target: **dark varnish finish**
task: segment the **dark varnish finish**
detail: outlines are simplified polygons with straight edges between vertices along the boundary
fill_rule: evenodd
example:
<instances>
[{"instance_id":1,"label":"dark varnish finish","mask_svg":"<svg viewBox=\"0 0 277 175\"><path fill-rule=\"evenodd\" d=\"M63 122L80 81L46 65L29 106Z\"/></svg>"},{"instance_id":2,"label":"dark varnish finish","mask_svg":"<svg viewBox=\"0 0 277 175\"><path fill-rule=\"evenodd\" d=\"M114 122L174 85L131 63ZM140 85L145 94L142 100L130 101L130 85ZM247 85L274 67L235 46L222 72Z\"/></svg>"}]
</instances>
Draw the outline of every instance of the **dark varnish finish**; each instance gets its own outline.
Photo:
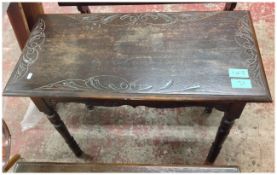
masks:
<instances>
[{"instance_id":1,"label":"dark varnish finish","mask_svg":"<svg viewBox=\"0 0 277 175\"><path fill-rule=\"evenodd\" d=\"M149 98L157 100L168 100L177 99L182 101L209 100L224 101L238 99L246 101L270 101L270 96L250 17L248 11L224 12L200 12L166 13L118 14L63 15L43 15L32 33L14 72L4 92L5 95L26 96L41 96L50 97L54 96L67 97L77 97L115 99L133 99L148 100ZM253 86L253 89L232 89L228 73L228 68L241 68L248 69ZM27 79L31 72L32 77Z\"/></svg>"},{"instance_id":2,"label":"dark varnish finish","mask_svg":"<svg viewBox=\"0 0 277 175\"><path fill-rule=\"evenodd\" d=\"M224 115L209 153L206 160L206 164L213 164L235 120L240 117L246 102L272 102L253 26L249 11L228 11L224 12L193 12L171 13L143 13L121 14L42 15L33 30L18 62L4 90L4 96L30 96L40 111L46 113L50 121L60 133L77 157L84 157L84 153L70 134L55 109L55 102L72 102L85 103L92 111L94 106L112 106L129 105L135 107L141 105L161 108L195 106L205 106L207 114L211 112L213 108L223 111ZM251 89L232 88L228 72L229 68L248 69L250 79L252 83Z\"/></svg>"}]
</instances>

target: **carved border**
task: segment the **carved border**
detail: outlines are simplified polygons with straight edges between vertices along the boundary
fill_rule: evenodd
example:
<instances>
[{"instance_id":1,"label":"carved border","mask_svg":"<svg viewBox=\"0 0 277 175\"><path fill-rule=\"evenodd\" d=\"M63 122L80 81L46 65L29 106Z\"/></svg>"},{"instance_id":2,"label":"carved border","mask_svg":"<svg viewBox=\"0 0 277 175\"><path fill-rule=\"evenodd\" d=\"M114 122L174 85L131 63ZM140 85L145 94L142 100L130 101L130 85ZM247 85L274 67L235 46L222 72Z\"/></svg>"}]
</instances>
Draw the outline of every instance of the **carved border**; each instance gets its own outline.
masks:
<instances>
[{"instance_id":1,"label":"carved border","mask_svg":"<svg viewBox=\"0 0 277 175\"><path fill-rule=\"evenodd\" d=\"M25 48L23 49L21 57L15 72L13 76L12 81L14 82L18 80L23 78L29 71L29 67L37 61L39 54L39 50L41 49L41 45L44 43L45 39L45 32L44 34L45 28L45 23L43 19L39 19L39 21L36 26L31 33L29 38L27 42L26 43Z\"/></svg>"},{"instance_id":2,"label":"carved border","mask_svg":"<svg viewBox=\"0 0 277 175\"><path fill-rule=\"evenodd\" d=\"M240 18L238 22L238 26L239 30L238 31L235 35L235 39L234 37L236 43L243 48L244 48L244 52L241 54L246 54L248 58L247 60L249 72L250 72L250 75L254 81L255 84L261 87L265 86L262 80L260 69L261 69L259 62L259 59L258 54L256 49L255 40L254 40L252 31L250 30L249 19L248 15L246 15L241 18Z\"/></svg>"},{"instance_id":3,"label":"carved border","mask_svg":"<svg viewBox=\"0 0 277 175\"><path fill-rule=\"evenodd\" d=\"M205 19L206 18L213 16L220 13L221 12L208 12L210 13L194 14L182 14L174 13L176 14L168 13L141 13L115 14L107 15L103 14L99 14L88 16L84 16L80 17L68 15L67 17L68 17L80 23L84 23L86 24L85 28L91 30L98 28L99 28L104 25L112 25L116 26L129 25L136 25L140 24L153 25L167 25L172 24L178 22L193 22Z\"/></svg>"},{"instance_id":4,"label":"carved border","mask_svg":"<svg viewBox=\"0 0 277 175\"><path fill-rule=\"evenodd\" d=\"M117 76L109 75L99 75L84 80L82 79L69 79L63 80L40 87L35 89L59 89L82 90L86 90L90 89L111 91L116 92L125 92L140 91L145 92L150 91L154 89L157 91L165 93L174 92L179 92L196 89L200 88L200 85L192 85L176 91L170 90L174 83L173 79L165 82L159 87L154 87L154 85L146 84L141 80L136 80L129 82L125 79ZM83 16L80 21L79 17L69 15L70 18L78 21L79 22L85 22L86 24L90 24L90 29L98 28L104 25L135 25L139 24L158 25L163 25L176 23L177 21L182 22L193 22L201 20L215 15L221 12L209 12L211 13L195 14L177 14L155 13L128 14L99 15L87 16ZM22 62L23 68L27 67L26 68L23 77L28 71L28 67L34 62ZM118 23L112 23L117 20L122 21ZM37 54L33 61L37 60ZM108 82L105 82L105 78L109 80ZM43 30L44 32L45 25L43 21L44 26ZM35 48L28 48L31 49L37 49ZM45 34L43 36L45 39ZM39 36L36 37L40 38Z\"/></svg>"},{"instance_id":5,"label":"carved border","mask_svg":"<svg viewBox=\"0 0 277 175\"><path fill-rule=\"evenodd\" d=\"M153 90L156 92L161 92L165 93L174 92L180 92L184 91L197 89L200 88L200 85L194 85L186 87L180 90L170 90L174 84L174 80L168 79L169 80L163 79L163 82L160 82L161 85L153 85L146 82L145 79L137 79L131 82L121 77L112 75L100 75L98 76L94 76L87 79L69 79L63 80L53 83L48 84L44 86L37 88L38 89L53 89L76 90L88 90L92 89L96 90L116 92L135 92L139 91L141 92L145 92Z\"/></svg>"},{"instance_id":6,"label":"carved border","mask_svg":"<svg viewBox=\"0 0 277 175\"><path fill-rule=\"evenodd\" d=\"M95 15L91 16L82 16L81 21L91 24L90 29L92 29L96 26L101 27L101 25L109 24L112 25L117 25L119 24L112 24L112 22L118 19L124 23L118 25L123 25L129 24L133 25L140 24L161 25L168 24L172 24L178 21L185 22L192 22L204 19L217 14L221 12L209 12L211 13L195 14L183 14L173 15L165 13L138 13L105 15L99 16ZM45 23L43 19L40 19L38 23L31 33L29 38L24 49L23 49L21 57L15 72L12 79L12 82L16 82L17 80L21 79L26 76L29 71L29 67L37 61L41 47L45 40ZM75 16L69 16L69 17L73 19L78 20Z\"/></svg>"},{"instance_id":7,"label":"carved border","mask_svg":"<svg viewBox=\"0 0 277 175\"><path fill-rule=\"evenodd\" d=\"M165 93L172 92L179 92L201 88L200 85L192 85L179 90L170 90L174 83L174 80L169 80L159 87L154 87L154 85L141 83L143 81L137 80L130 82L121 77L110 75L99 75L91 77L87 79L67 79L45 85L35 89L59 89L82 90L87 90L91 89L116 92L131 92L138 91L145 92L154 90L156 91ZM249 66L250 74L253 79L260 87L264 84L261 78L258 56L255 47L255 41L252 36L250 29L248 16L246 15L238 20L238 31L235 35L235 42L244 49L245 54L249 56L247 60ZM101 25L109 23L116 19L127 20L129 25L130 24L134 25L139 23L152 24L169 24L174 23L178 20L182 19L187 22L191 22L196 20L200 20L214 15L220 13L218 12L207 15L195 17L191 20L185 13L182 18L174 18L163 15L167 14L156 13L146 14L147 16L125 14L120 16L120 15L105 16L101 18L92 19L83 17L84 22L89 22L93 24L97 23ZM38 59L39 51L45 39L45 23L43 19L40 19L37 25L32 32L21 57L21 60L14 75L13 80L15 81L25 76L28 72L31 65ZM164 23L154 23L149 22L149 18L154 21L160 18L164 19ZM111 80L107 82L104 80L106 79Z\"/></svg>"}]
</instances>

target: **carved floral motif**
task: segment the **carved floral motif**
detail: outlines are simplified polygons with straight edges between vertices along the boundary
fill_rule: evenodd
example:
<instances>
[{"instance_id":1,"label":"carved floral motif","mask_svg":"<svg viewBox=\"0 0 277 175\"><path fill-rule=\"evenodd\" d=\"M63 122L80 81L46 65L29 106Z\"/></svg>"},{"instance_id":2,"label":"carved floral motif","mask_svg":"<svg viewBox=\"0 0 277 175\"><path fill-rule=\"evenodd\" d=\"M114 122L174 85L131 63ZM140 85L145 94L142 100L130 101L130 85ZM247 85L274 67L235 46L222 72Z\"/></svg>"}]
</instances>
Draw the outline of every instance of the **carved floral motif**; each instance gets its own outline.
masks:
<instances>
[{"instance_id":1,"label":"carved floral motif","mask_svg":"<svg viewBox=\"0 0 277 175\"><path fill-rule=\"evenodd\" d=\"M87 90L92 89L104 91L123 92L130 92L139 91L144 92L148 91L163 92L176 92L169 88L172 88L175 82L169 79L158 83L144 82L146 81L140 79L129 81L122 77L110 75L97 75L99 76L94 76L87 79L68 79L48 84L36 89L57 89L80 90ZM141 24L158 25L171 24L178 21L183 22L191 22L204 19L219 13L218 11L213 13L193 14L178 14L156 13L134 14L124 14L102 15L83 16L80 21L88 23L94 26L99 26L108 24L111 25L134 25ZM250 29L248 16L243 16L238 22L238 31L235 35L235 42L244 49L244 54L246 54L248 58L247 60L249 68L250 75L259 86L263 84L261 76L257 51L256 50L255 41L252 36ZM38 58L40 49L45 39L45 23L43 19L40 19L37 25L32 32L20 59L17 69L13 76L13 81L23 78L29 72L29 68ZM192 85L179 90L177 91L180 92L188 90L192 90L200 88L200 85ZM70 17L79 21L79 17L71 16Z\"/></svg>"},{"instance_id":2,"label":"carved floral motif","mask_svg":"<svg viewBox=\"0 0 277 175\"><path fill-rule=\"evenodd\" d=\"M82 79L69 79L63 80L43 86L37 89L47 89L70 90L87 90L91 89L104 91L119 92L138 92L136 91L145 92L150 91L152 90L166 93L167 92L174 92L176 91L172 90L169 89L173 87L174 81L169 79L164 79L159 80L159 83L153 83L153 80L142 79L138 79L131 82L123 78L118 76L108 75L102 75L98 76L94 76L84 80ZM194 86L184 87L183 89L179 90L178 91L178 92L195 89L200 88L199 84Z\"/></svg>"},{"instance_id":3,"label":"carved floral motif","mask_svg":"<svg viewBox=\"0 0 277 175\"><path fill-rule=\"evenodd\" d=\"M24 49L23 50L22 54L14 75L13 76L13 81L15 81L22 78L28 73L29 69L30 66L38 59L39 53L41 46L44 42L45 38L45 32L44 34L45 27L45 23L43 19L40 19L38 23L31 33L29 38Z\"/></svg>"},{"instance_id":4,"label":"carved floral motif","mask_svg":"<svg viewBox=\"0 0 277 175\"><path fill-rule=\"evenodd\" d=\"M246 55L248 57L247 62L250 75L254 81L257 85L263 87L263 82L261 76L259 60L257 51L256 50L255 41L253 37L252 38L253 35L250 30L249 19L247 15L246 15L239 19L238 24L238 31L235 35L235 42L244 49L244 52L242 54Z\"/></svg>"},{"instance_id":5,"label":"carved floral motif","mask_svg":"<svg viewBox=\"0 0 277 175\"><path fill-rule=\"evenodd\" d=\"M208 13L204 13L200 14L196 13L194 14L162 13L142 13L116 14L112 14L108 15L104 14L99 14L87 16L77 17L79 16L73 16L69 15L70 18L82 23L89 24L91 25L89 26L85 26L83 27L88 27L90 29L98 28L102 26L103 25L112 25L116 26L127 25L136 25L140 24L157 25L165 25L172 24L177 22L193 22L205 19L206 18L213 16L221 12L210 12Z\"/></svg>"}]
</instances>

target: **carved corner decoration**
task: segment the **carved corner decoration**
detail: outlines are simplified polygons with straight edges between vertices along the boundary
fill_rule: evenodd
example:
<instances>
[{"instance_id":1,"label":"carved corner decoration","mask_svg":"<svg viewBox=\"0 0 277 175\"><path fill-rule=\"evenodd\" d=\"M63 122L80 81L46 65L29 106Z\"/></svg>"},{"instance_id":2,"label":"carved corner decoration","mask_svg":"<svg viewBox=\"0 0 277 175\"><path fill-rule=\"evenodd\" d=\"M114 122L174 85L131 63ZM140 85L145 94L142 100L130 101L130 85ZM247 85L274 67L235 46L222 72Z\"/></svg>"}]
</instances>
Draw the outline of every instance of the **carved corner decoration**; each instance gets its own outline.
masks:
<instances>
[{"instance_id":1,"label":"carved corner decoration","mask_svg":"<svg viewBox=\"0 0 277 175\"><path fill-rule=\"evenodd\" d=\"M265 87L262 85L264 84L262 80L259 63L258 54L256 50L255 40L253 38L251 34L249 22L249 19L247 15L246 15L239 19L238 24L238 29L239 29L235 35L235 42L244 49L243 54L242 56L246 55L248 58L247 60L250 76L255 84L261 87Z\"/></svg>"},{"instance_id":2,"label":"carved corner decoration","mask_svg":"<svg viewBox=\"0 0 277 175\"><path fill-rule=\"evenodd\" d=\"M44 43L45 37L45 32L44 34L45 28L45 23L43 19L39 19L39 21L38 23L31 33L29 38L27 42L26 43L25 47L22 52L22 54L14 75L12 81L14 82L26 76L29 70L29 67L34 63L35 63L38 58L39 54L39 50L40 50L43 43Z\"/></svg>"},{"instance_id":3,"label":"carved corner decoration","mask_svg":"<svg viewBox=\"0 0 277 175\"><path fill-rule=\"evenodd\" d=\"M102 75L98 76L94 76L84 80L82 79L69 79L63 80L53 83L37 88L38 89L46 89L69 90L88 90L92 89L96 90L116 92L145 92L153 90L156 92L161 92L165 93L178 92L200 88L200 86L198 85L189 86L177 91L175 90L170 90L174 83L174 81L172 80L163 79L163 81L158 81L160 82L158 85L154 83L150 84L151 81L146 82L148 81L145 79L138 79L131 82L121 77L112 75Z\"/></svg>"}]
</instances>

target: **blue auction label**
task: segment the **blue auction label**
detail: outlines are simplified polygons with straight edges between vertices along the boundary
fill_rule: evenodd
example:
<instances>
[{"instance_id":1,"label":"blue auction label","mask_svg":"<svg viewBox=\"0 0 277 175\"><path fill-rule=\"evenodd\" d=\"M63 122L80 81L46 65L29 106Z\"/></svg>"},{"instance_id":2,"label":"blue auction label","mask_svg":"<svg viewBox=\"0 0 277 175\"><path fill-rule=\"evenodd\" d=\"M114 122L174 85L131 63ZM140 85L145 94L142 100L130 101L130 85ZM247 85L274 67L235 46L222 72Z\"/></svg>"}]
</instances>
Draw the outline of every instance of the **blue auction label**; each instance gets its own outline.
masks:
<instances>
[{"instance_id":1,"label":"blue auction label","mask_svg":"<svg viewBox=\"0 0 277 175\"><path fill-rule=\"evenodd\" d=\"M251 80L249 79L231 79L231 82L232 88L239 88L248 89L252 88Z\"/></svg>"},{"instance_id":2,"label":"blue auction label","mask_svg":"<svg viewBox=\"0 0 277 175\"><path fill-rule=\"evenodd\" d=\"M248 69L243 69L229 68L229 77L234 78L249 78L249 76Z\"/></svg>"}]
</instances>

